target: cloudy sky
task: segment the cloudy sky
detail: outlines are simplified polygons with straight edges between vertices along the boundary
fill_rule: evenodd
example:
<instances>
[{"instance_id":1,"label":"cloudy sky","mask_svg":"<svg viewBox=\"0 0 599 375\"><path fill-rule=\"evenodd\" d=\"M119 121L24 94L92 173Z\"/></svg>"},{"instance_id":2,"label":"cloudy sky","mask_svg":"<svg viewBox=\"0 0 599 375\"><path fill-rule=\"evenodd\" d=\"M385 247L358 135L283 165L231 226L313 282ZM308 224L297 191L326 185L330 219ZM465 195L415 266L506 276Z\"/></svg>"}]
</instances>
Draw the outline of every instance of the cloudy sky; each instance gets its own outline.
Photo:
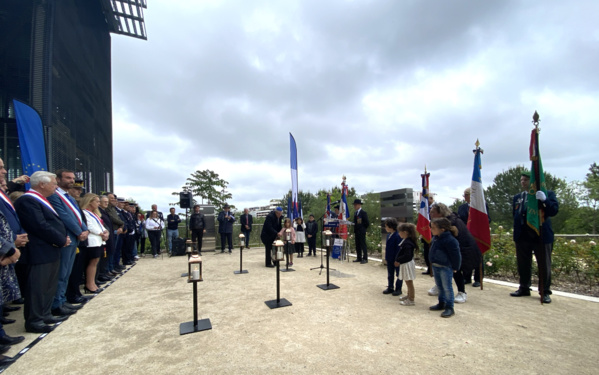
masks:
<instances>
[{"instance_id":1,"label":"cloudy sky","mask_svg":"<svg viewBox=\"0 0 599 375\"><path fill-rule=\"evenodd\" d=\"M115 192L136 199L145 208L156 202L163 211L192 172L210 168L228 182L236 207L265 205L272 198L281 198L290 188L289 131L297 140L300 190L313 192L339 184L343 174L359 194L407 187L420 190L420 176L425 166L431 174L430 187L439 201L451 204L471 182L474 144L478 138L483 149L483 185L487 187L498 172L517 165L529 165L528 150L532 115L536 109L541 117L541 151L545 170L568 181L583 180L591 162L598 161L599 53L599 3L592 1L565 2L561 1L478 1L342 0L268 1L149 0L145 13L148 41L113 34L113 105Z\"/></svg>"}]
</instances>

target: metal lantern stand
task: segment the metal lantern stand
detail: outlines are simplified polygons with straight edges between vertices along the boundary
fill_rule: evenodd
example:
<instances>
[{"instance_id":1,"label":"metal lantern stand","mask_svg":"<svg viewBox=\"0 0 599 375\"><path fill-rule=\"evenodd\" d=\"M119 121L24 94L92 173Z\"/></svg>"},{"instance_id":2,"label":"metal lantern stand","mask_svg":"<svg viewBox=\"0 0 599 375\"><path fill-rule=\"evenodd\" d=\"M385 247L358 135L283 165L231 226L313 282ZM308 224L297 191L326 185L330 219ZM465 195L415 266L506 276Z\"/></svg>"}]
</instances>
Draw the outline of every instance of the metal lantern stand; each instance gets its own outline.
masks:
<instances>
[{"instance_id":1,"label":"metal lantern stand","mask_svg":"<svg viewBox=\"0 0 599 375\"><path fill-rule=\"evenodd\" d=\"M285 253L286 262L285 269L282 269L281 272L294 272L295 270L291 268L289 268L289 256L290 258L289 251L289 246L294 246L291 242L291 232L288 228L285 233L285 245L286 255Z\"/></svg>"},{"instance_id":2,"label":"metal lantern stand","mask_svg":"<svg viewBox=\"0 0 599 375\"><path fill-rule=\"evenodd\" d=\"M188 257L188 263L192 253L192 248L193 242L190 240L186 240L186 253ZM182 272L181 277L187 277L190 275L187 273L183 273Z\"/></svg>"},{"instance_id":3,"label":"metal lantern stand","mask_svg":"<svg viewBox=\"0 0 599 375\"><path fill-rule=\"evenodd\" d=\"M284 258L283 251L284 244L281 240L277 240L273 244L271 256L276 265L276 284L277 296L276 300L265 301L265 304L271 309L289 306L293 305L289 301L284 298L280 298L280 261Z\"/></svg>"},{"instance_id":4,"label":"metal lantern stand","mask_svg":"<svg viewBox=\"0 0 599 375\"><path fill-rule=\"evenodd\" d=\"M323 250L322 252L323 243L327 237L328 236L332 236L332 232L330 230L326 230L321 233L321 252L320 250L321 256L321 262L320 266L316 267L310 268L310 270L320 269L319 274L320 276L321 274L323 269L325 269L324 265ZM329 269L328 262L328 258L327 260L327 273ZM333 269L331 270L335 270L337 269Z\"/></svg>"},{"instance_id":5,"label":"metal lantern stand","mask_svg":"<svg viewBox=\"0 0 599 375\"><path fill-rule=\"evenodd\" d=\"M327 280L326 284L321 284L316 286L324 290L338 289L339 287L329 282L329 261L332 245L332 232L328 230L322 233L326 236L326 238L325 242L326 246L326 274Z\"/></svg>"},{"instance_id":6,"label":"metal lantern stand","mask_svg":"<svg viewBox=\"0 0 599 375\"><path fill-rule=\"evenodd\" d=\"M189 322L181 323L180 326L180 335L203 331L212 329L211 323L209 319L204 319L198 320L198 312L197 283L203 281L202 274L202 262L197 252L195 252L190 257L188 261L188 283L193 283L193 312L194 320ZM192 265L194 266L194 270L192 270Z\"/></svg>"},{"instance_id":7,"label":"metal lantern stand","mask_svg":"<svg viewBox=\"0 0 599 375\"><path fill-rule=\"evenodd\" d=\"M242 256L243 250L245 243L245 236L244 234L240 234L239 236L240 246L240 267L239 271L234 271L234 274L244 274L249 272L247 270L243 270L242 265Z\"/></svg>"}]
</instances>

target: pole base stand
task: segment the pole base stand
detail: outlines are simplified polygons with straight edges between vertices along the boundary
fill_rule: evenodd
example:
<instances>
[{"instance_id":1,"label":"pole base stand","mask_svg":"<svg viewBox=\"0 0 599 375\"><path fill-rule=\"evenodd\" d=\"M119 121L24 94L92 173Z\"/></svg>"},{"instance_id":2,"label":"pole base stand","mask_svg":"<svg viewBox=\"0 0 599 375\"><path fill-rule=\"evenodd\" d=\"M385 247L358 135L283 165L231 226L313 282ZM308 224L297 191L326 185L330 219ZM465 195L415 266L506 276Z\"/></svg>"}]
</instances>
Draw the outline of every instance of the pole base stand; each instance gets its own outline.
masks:
<instances>
[{"instance_id":1,"label":"pole base stand","mask_svg":"<svg viewBox=\"0 0 599 375\"><path fill-rule=\"evenodd\" d=\"M180 324L180 335L181 335L213 329L211 324L210 319L202 319L198 321L196 326L194 326L194 321L187 322L183 323Z\"/></svg>"},{"instance_id":2,"label":"pole base stand","mask_svg":"<svg viewBox=\"0 0 599 375\"><path fill-rule=\"evenodd\" d=\"M248 272L248 270L238 270L233 272L235 273L233 274L247 274Z\"/></svg>"},{"instance_id":3,"label":"pole base stand","mask_svg":"<svg viewBox=\"0 0 599 375\"><path fill-rule=\"evenodd\" d=\"M322 284L316 286L324 290L339 289L340 287L330 283L328 284Z\"/></svg>"},{"instance_id":4,"label":"pole base stand","mask_svg":"<svg viewBox=\"0 0 599 375\"><path fill-rule=\"evenodd\" d=\"M271 309L273 309L283 307L290 306L293 304L284 298L282 298L277 302L276 298L275 300L265 301L265 304Z\"/></svg>"},{"instance_id":5,"label":"pole base stand","mask_svg":"<svg viewBox=\"0 0 599 375\"><path fill-rule=\"evenodd\" d=\"M282 268L281 267L280 272L294 272L295 270L291 268Z\"/></svg>"}]
</instances>

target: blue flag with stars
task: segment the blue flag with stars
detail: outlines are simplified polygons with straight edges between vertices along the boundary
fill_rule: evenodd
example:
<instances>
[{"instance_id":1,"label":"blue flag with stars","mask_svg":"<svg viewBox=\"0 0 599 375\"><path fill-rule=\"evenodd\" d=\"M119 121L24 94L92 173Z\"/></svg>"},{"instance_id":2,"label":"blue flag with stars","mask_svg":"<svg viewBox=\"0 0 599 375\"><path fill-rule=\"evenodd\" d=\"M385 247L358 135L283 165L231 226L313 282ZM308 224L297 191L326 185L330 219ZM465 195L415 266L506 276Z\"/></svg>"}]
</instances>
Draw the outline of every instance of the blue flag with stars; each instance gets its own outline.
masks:
<instances>
[{"instance_id":1,"label":"blue flag with stars","mask_svg":"<svg viewBox=\"0 0 599 375\"><path fill-rule=\"evenodd\" d=\"M21 155L23 174L30 176L37 171L48 171L47 163L44 133L40 116L33 108L17 100L13 100L15 110L18 134Z\"/></svg>"}]
</instances>

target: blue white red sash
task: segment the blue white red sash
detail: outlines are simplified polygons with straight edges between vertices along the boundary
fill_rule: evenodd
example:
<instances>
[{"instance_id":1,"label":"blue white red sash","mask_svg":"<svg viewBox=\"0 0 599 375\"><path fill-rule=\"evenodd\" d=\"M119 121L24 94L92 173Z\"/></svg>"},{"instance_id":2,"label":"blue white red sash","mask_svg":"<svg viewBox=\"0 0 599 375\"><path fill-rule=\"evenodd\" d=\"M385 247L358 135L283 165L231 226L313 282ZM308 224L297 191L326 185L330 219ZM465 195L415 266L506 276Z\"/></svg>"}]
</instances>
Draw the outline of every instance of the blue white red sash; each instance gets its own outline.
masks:
<instances>
[{"instance_id":1,"label":"blue white red sash","mask_svg":"<svg viewBox=\"0 0 599 375\"><path fill-rule=\"evenodd\" d=\"M95 213L86 209L85 210L86 212L92 216L94 220L98 223L98 225L104 229L103 223L102 219L98 217Z\"/></svg>"},{"instance_id":2,"label":"blue white red sash","mask_svg":"<svg viewBox=\"0 0 599 375\"><path fill-rule=\"evenodd\" d=\"M56 216L59 216L47 199L42 195L36 191L34 190L29 190L23 195L27 195L32 197L52 211Z\"/></svg>"},{"instance_id":3,"label":"blue white red sash","mask_svg":"<svg viewBox=\"0 0 599 375\"><path fill-rule=\"evenodd\" d=\"M72 203L69 199L63 196L61 192L57 191L56 193L59 198L65 203L77 218L78 221L80 226L82 225L82 220L81 215L79 211Z\"/></svg>"},{"instance_id":4,"label":"blue white red sash","mask_svg":"<svg viewBox=\"0 0 599 375\"><path fill-rule=\"evenodd\" d=\"M0 190L0 198L6 202L10 208L14 211L12 212L16 212L14 207L11 201L1 189Z\"/></svg>"}]
</instances>

